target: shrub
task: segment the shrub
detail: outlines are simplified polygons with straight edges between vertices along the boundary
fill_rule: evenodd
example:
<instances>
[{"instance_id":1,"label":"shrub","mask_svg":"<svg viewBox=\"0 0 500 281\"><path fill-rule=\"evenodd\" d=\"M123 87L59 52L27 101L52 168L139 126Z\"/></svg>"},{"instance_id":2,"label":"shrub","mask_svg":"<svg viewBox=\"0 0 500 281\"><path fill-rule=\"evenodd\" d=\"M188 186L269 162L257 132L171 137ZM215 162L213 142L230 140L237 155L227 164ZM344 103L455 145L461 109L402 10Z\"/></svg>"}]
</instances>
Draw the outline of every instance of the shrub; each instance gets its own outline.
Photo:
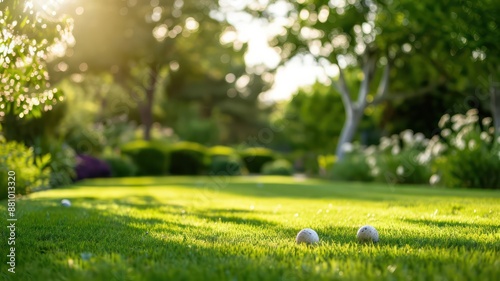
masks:
<instances>
[{"instance_id":1,"label":"shrub","mask_svg":"<svg viewBox=\"0 0 500 281\"><path fill-rule=\"evenodd\" d=\"M85 126L84 125L80 125L73 128L68 131L65 139L68 144L76 153L81 154L91 154L93 155L101 153L105 145L105 139L103 135L95 128L89 125Z\"/></svg>"},{"instance_id":2,"label":"shrub","mask_svg":"<svg viewBox=\"0 0 500 281\"><path fill-rule=\"evenodd\" d=\"M437 178L440 178L440 183L448 187L487 188L500 189L500 138L496 137L494 128L492 125L492 119L488 117L481 120L479 118L477 110L473 109L468 111L465 115L459 114L453 116L445 115L440 119L439 126L441 129L440 137L433 138L426 152L426 158L434 157L433 165Z\"/></svg>"},{"instance_id":3,"label":"shrub","mask_svg":"<svg viewBox=\"0 0 500 281\"><path fill-rule=\"evenodd\" d=\"M76 159L77 159L77 164L75 168L76 178L77 181L89 178L94 178L111 177L111 172L110 167L104 161L94 157L86 155L78 155Z\"/></svg>"},{"instance_id":4,"label":"shrub","mask_svg":"<svg viewBox=\"0 0 500 281\"><path fill-rule=\"evenodd\" d=\"M107 156L102 159L109 165L109 166L111 170L111 176L114 177L128 177L133 176L135 175L137 171L137 167L136 166L130 158L126 156Z\"/></svg>"},{"instance_id":5,"label":"shrub","mask_svg":"<svg viewBox=\"0 0 500 281\"><path fill-rule=\"evenodd\" d=\"M28 194L33 190L46 186L49 175L49 171L41 169L36 165L34 163L34 158L33 149L25 147L24 145L16 142L6 142L0 139L0 199L6 199L8 194L9 178L9 171L15 172L15 190L16 194Z\"/></svg>"},{"instance_id":6,"label":"shrub","mask_svg":"<svg viewBox=\"0 0 500 281\"><path fill-rule=\"evenodd\" d=\"M236 154L235 150L233 148L226 146L214 146L207 149L207 155L212 156L231 156Z\"/></svg>"},{"instance_id":7,"label":"shrub","mask_svg":"<svg viewBox=\"0 0 500 281\"><path fill-rule=\"evenodd\" d=\"M275 156L273 151L265 148L257 147L255 148L247 148L241 153L241 157L249 173L260 173L264 165L265 164L274 160L275 160Z\"/></svg>"},{"instance_id":8,"label":"shrub","mask_svg":"<svg viewBox=\"0 0 500 281\"><path fill-rule=\"evenodd\" d=\"M288 160L284 159L280 159L269 162L268 162L263 165L261 173L267 175L292 175L294 171L292 165Z\"/></svg>"},{"instance_id":9,"label":"shrub","mask_svg":"<svg viewBox=\"0 0 500 281\"><path fill-rule=\"evenodd\" d=\"M370 166L372 170L372 174L377 181L398 184L427 184L431 175L431 171L430 167L427 163L420 161L421 157L425 150L429 141L420 133L415 134L410 130L405 130L398 135L394 135L389 138L383 137L378 147L373 146L364 151L367 158L367 162Z\"/></svg>"},{"instance_id":10,"label":"shrub","mask_svg":"<svg viewBox=\"0 0 500 281\"><path fill-rule=\"evenodd\" d=\"M303 160L305 171L306 174L310 176L316 176L320 173L320 168L317 154L312 152L310 152L305 154Z\"/></svg>"},{"instance_id":11,"label":"shrub","mask_svg":"<svg viewBox=\"0 0 500 281\"><path fill-rule=\"evenodd\" d=\"M169 152L171 165L170 166L169 173L175 175L197 175L202 174L205 169L206 165L205 166L206 149L204 146L197 143L187 142L180 142L175 144L171 147Z\"/></svg>"},{"instance_id":12,"label":"shrub","mask_svg":"<svg viewBox=\"0 0 500 281\"><path fill-rule=\"evenodd\" d=\"M76 162L76 154L72 148L64 143L60 143L59 141L51 140L53 141L47 140L45 144L39 147L45 152L40 158L44 163L43 169L47 169L50 171L49 184L51 188L72 184L76 176L75 172Z\"/></svg>"},{"instance_id":13,"label":"shrub","mask_svg":"<svg viewBox=\"0 0 500 281\"><path fill-rule=\"evenodd\" d=\"M209 172L208 170L209 175L242 175L242 165L240 157L228 156L213 156L211 162L209 166Z\"/></svg>"},{"instance_id":14,"label":"shrub","mask_svg":"<svg viewBox=\"0 0 500 281\"><path fill-rule=\"evenodd\" d=\"M500 189L500 159L499 155L500 151L498 149L496 154L492 154L489 150L480 148L476 149L465 149L461 151L455 151L442 158L442 161L437 161L436 166L439 170L441 175L441 180L444 185L448 187L464 187L469 188L496 189Z\"/></svg>"},{"instance_id":15,"label":"shrub","mask_svg":"<svg viewBox=\"0 0 500 281\"><path fill-rule=\"evenodd\" d=\"M336 155L320 155L317 157L317 161L319 169L320 175L328 177L332 176L331 175L332 168L336 161Z\"/></svg>"},{"instance_id":16,"label":"shrub","mask_svg":"<svg viewBox=\"0 0 500 281\"><path fill-rule=\"evenodd\" d=\"M169 164L169 159L165 150L161 144L152 142L140 141L136 141L129 143L125 144L121 149L123 155L130 157L130 158L137 168L137 175L142 176L146 176L163 175L167 173Z\"/></svg>"},{"instance_id":17,"label":"shrub","mask_svg":"<svg viewBox=\"0 0 500 281\"><path fill-rule=\"evenodd\" d=\"M213 175L241 175L243 166L241 159L233 148L226 146L214 146L207 149L207 162L209 162L208 174Z\"/></svg>"},{"instance_id":18,"label":"shrub","mask_svg":"<svg viewBox=\"0 0 500 281\"><path fill-rule=\"evenodd\" d=\"M366 182L373 181L374 179L371 173L371 170L364 157L363 154L351 153L353 154L346 154L343 160L336 162L333 166L331 173L331 177L333 180L344 181L359 181Z\"/></svg>"}]
</instances>

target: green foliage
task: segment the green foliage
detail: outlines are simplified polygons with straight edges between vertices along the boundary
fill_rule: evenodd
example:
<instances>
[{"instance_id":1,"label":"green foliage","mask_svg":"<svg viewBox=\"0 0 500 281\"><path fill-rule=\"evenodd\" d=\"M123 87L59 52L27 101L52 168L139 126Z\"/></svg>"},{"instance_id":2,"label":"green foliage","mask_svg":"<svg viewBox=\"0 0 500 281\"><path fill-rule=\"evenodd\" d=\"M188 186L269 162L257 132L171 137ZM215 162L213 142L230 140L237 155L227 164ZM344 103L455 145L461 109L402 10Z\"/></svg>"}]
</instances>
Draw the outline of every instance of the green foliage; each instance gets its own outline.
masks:
<instances>
[{"instance_id":1,"label":"green foliage","mask_svg":"<svg viewBox=\"0 0 500 281\"><path fill-rule=\"evenodd\" d=\"M226 146L219 146L221 145L211 147L206 150L206 154L209 159L209 163L208 175L241 175L244 166L240 157L233 148Z\"/></svg>"},{"instance_id":2,"label":"green foliage","mask_svg":"<svg viewBox=\"0 0 500 281\"><path fill-rule=\"evenodd\" d=\"M452 187L481 188L486 189L500 189L500 177L499 173L500 169L500 161L499 157L500 149L496 149L492 151L485 149L477 148L479 149L465 149L461 151L456 151L451 153L442 159L437 161L436 167L441 175L442 182L445 186Z\"/></svg>"},{"instance_id":3,"label":"green foliage","mask_svg":"<svg viewBox=\"0 0 500 281\"><path fill-rule=\"evenodd\" d=\"M159 175L163 175L167 173L169 168L169 158L165 148L161 144L153 142L141 141L135 141L126 144L122 146L121 151L123 155L128 156L137 167L137 175L142 176Z\"/></svg>"},{"instance_id":4,"label":"green foliage","mask_svg":"<svg viewBox=\"0 0 500 281\"><path fill-rule=\"evenodd\" d=\"M0 88L0 121L7 113L20 118L39 117L42 112L49 110L62 99L60 91L50 87L48 73L45 62L51 56L63 55L53 53L55 44L65 49L67 44L71 42L72 20L66 17L62 17L58 12L57 4L53 3L46 5L40 2L14 0L10 1L0 1L0 22L2 30L2 39L0 43L0 81L2 81Z\"/></svg>"},{"instance_id":5,"label":"green foliage","mask_svg":"<svg viewBox=\"0 0 500 281\"><path fill-rule=\"evenodd\" d=\"M72 148L79 153L94 155L99 155L102 151L104 147L108 146L116 148L132 140L135 128L134 123L130 121L130 111L136 106L134 102L121 88L114 84L111 75L86 75L84 80L79 83L72 82L70 79L64 79L57 86L65 92L65 98L64 105L66 109L66 113L57 128L57 134L65 139Z\"/></svg>"},{"instance_id":6,"label":"green foliage","mask_svg":"<svg viewBox=\"0 0 500 281\"><path fill-rule=\"evenodd\" d=\"M65 138L69 146L74 149L76 153L80 154L84 154L97 155L101 153L106 145L106 140L104 136L91 125L87 125L82 127L78 126L71 128L67 133Z\"/></svg>"},{"instance_id":7,"label":"green foliage","mask_svg":"<svg viewBox=\"0 0 500 281\"><path fill-rule=\"evenodd\" d=\"M62 186L66 186L72 184L75 178L76 154L72 148L63 142L51 139L47 139L37 144L37 148L41 150L37 153L40 155L39 159L47 163L43 167L44 169L48 169L50 172L49 184L51 188Z\"/></svg>"},{"instance_id":8,"label":"green foliage","mask_svg":"<svg viewBox=\"0 0 500 281\"><path fill-rule=\"evenodd\" d=\"M317 159L320 175L328 177L332 176L330 174L334 165L336 161L336 155L328 154L326 155L318 155Z\"/></svg>"},{"instance_id":9,"label":"green foliage","mask_svg":"<svg viewBox=\"0 0 500 281\"><path fill-rule=\"evenodd\" d=\"M219 130L217 122L214 117L210 118L205 118L201 117L199 113L200 109L196 106L189 106L181 111L180 109L179 115L176 126L175 125L174 129L177 135L178 133L179 138L185 141L198 143L206 145L213 145L219 142Z\"/></svg>"},{"instance_id":10,"label":"green foliage","mask_svg":"<svg viewBox=\"0 0 500 281\"><path fill-rule=\"evenodd\" d=\"M213 156L209 166L208 175L226 175L233 176L242 174L242 167L243 165L241 159L237 156Z\"/></svg>"},{"instance_id":11,"label":"green foliage","mask_svg":"<svg viewBox=\"0 0 500 281\"><path fill-rule=\"evenodd\" d=\"M288 176L293 175L294 171L292 164L287 160L285 159L278 159L271 162L269 162L265 163L262 168L261 173L265 175L281 175Z\"/></svg>"},{"instance_id":12,"label":"green foliage","mask_svg":"<svg viewBox=\"0 0 500 281\"><path fill-rule=\"evenodd\" d=\"M320 172L320 168L318 160L318 155L315 153L308 152L310 153L305 153L303 157L302 156L302 161L304 168L305 173L311 176L317 176Z\"/></svg>"},{"instance_id":13,"label":"green foliage","mask_svg":"<svg viewBox=\"0 0 500 281\"><path fill-rule=\"evenodd\" d=\"M56 104L50 111L40 113L37 117L33 116L29 118L20 118L11 112L7 113L1 121L2 127L2 133L6 140L21 142L28 146L35 146L37 142L40 138L50 138L58 135L58 128L60 127L61 123L68 114L68 108L65 102Z\"/></svg>"},{"instance_id":14,"label":"green foliage","mask_svg":"<svg viewBox=\"0 0 500 281\"><path fill-rule=\"evenodd\" d=\"M500 189L500 145L500 139L495 135L495 131L492 123L492 119L488 117L481 120L478 115L477 110L471 109L465 115L457 114L451 117L445 114L440 121L441 134L441 138L434 138L428 148L428 157L435 157L434 166L437 175L441 178L441 184L450 187L456 187Z\"/></svg>"},{"instance_id":15,"label":"green foliage","mask_svg":"<svg viewBox=\"0 0 500 281\"><path fill-rule=\"evenodd\" d=\"M336 161L332 168L331 173L331 179L338 181L354 181L369 182L375 180L371 172L371 169L366 160L365 155L360 147L356 145L349 151L347 151L342 161Z\"/></svg>"},{"instance_id":16,"label":"green foliage","mask_svg":"<svg viewBox=\"0 0 500 281\"><path fill-rule=\"evenodd\" d=\"M283 131L279 134L284 134L289 141L292 148L311 151L318 153L329 153L335 150L345 117L343 106L340 95L330 86L317 83L310 88L301 89L294 95L284 109L282 114L278 118L277 122L283 126Z\"/></svg>"},{"instance_id":17,"label":"green foliage","mask_svg":"<svg viewBox=\"0 0 500 281\"><path fill-rule=\"evenodd\" d=\"M197 143L187 142L179 142L171 146L169 150L170 160L170 166L169 173L175 175L198 175L203 173L206 167L206 149L204 146Z\"/></svg>"},{"instance_id":18,"label":"green foliage","mask_svg":"<svg viewBox=\"0 0 500 281\"><path fill-rule=\"evenodd\" d=\"M427 146L429 140L425 138L423 134L419 133L415 134L410 130L405 130L398 135L394 135L389 138L385 137L381 138L380 145L376 147L372 146L365 151L367 161L370 165L372 173L378 182L385 182L395 184L427 184L431 175L430 165L420 160Z\"/></svg>"},{"instance_id":19,"label":"green foliage","mask_svg":"<svg viewBox=\"0 0 500 281\"><path fill-rule=\"evenodd\" d=\"M235 155L236 153L236 152L233 148L228 146L224 146L218 145L219 146L214 146L207 149L207 155L214 156L228 156Z\"/></svg>"},{"instance_id":20,"label":"green foliage","mask_svg":"<svg viewBox=\"0 0 500 281\"><path fill-rule=\"evenodd\" d=\"M390 189L386 184L356 183L335 183L319 180L306 180L298 182L293 177L259 176L260 187L256 186L256 179L247 177L233 178L223 187L208 185L201 189L199 181L211 182L209 177L174 177L111 179L89 180L73 188L36 193L17 202L23 224L18 233L24 246L16 248L16 257L23 257L23 261L16 265L15 280L40 280L147 281L170 280L259 280L264 281L287 280L454 280L497 280L500 249L497 236L500 193L494 191L443 189L414 186ZM378 245L361 245L356 242L356 231L364 224L373 225L381 235ZM305 225L316 230L321 242L315 247L295 244L294 237ZM60 207L62 193L73 202L70 208ZM7 214L7 204L3 200L0 205L0 213ZM9 230L3 226L0 235L8 238ZM104 244L91 240L97 236Z\"/></svg>"},{"instance_id":21,"label":"green foliage","mask_svg":"<svg viewBox=\"0 0 500 281\"><path fill-rule=\"evenodd\" d=\"M240 155L249 173L254 173L254 174L262 172L262 167L268 162L273 161L276 157L273 151L265 148L259 147L252 148L248 148L242 151Z\"/></svg>"},{"instance_id":22,"label":"green foliage","mask_svg":"<svg viewBox=\"0 0 500 281\"><path fill-rule=\"evenodd\" d=\"M133 176L137 173L137 168L133 161L128 157L126 156L107 156L103 157L103 159L109 166L111 170L111 176L114 177L128 177Z\"/></svg>"},{"instance_id":23,"label":"green foliage","mask_svg":"<svg viewBox=\"0 0 500 281\"><path fill-rule=\"evenodd\" d=\"M104 102L106 108L115 108L126 109L130 119L139 121L145 130L156 122L171 125L183 140L213 145L223 138L226 143L242 140L243 133L234 134L226 132L240 131L240 127L250 127L254 129L259 125L256 116L265 115L259 106L258 97L269 88L269 83L263 80L261 73L248 73L244 57L246 45L235 47L229 42L223 44L220 39L222 34L233 29L229 22L219 18L223 14L213 15L220 5L217 0L201 1L185 1L175 6L171 0L149 1L132 1L112 0L106 1L90 0L83 3L64 3L68 12L74 13L75 9L83 8L86 12L75 17L73 33L75 38L75 44L72 50L74 54L54 61L53 64L56 68L61 61L67 64L67 71L53 74L73 78L72 74L78 75L85 85L90 76L100 76L104 72L112 75L112 83L105 86L120 85L121 91L130 97L123 99L105 98L117 90L104 87L95 87L102 96L97 99ZM243 87L236 87L236 81L242 77L249 80ZM226 81L226 75L235 77L233 82ZM87 70L82 73L81 65L86 65Z\"/></svg>"},{"instance_id":24,"label":"green foliage","mask_svg":"<svg viewBox=\"0 0 500 281\"><path fill-rule=\"evenodd\" d=\"M15 183L15 193L24 195L28 194L32 191L46 186L49 173L49 171L42 169L35 164L34 154L32 148L28 148L22 144L15 142L6 142L0 138L0 199L6 199L8 195L8 187L13 185L9 183L11 182ZM11 179L10 171L15 173Z\"/></svg>"}]
</instances>

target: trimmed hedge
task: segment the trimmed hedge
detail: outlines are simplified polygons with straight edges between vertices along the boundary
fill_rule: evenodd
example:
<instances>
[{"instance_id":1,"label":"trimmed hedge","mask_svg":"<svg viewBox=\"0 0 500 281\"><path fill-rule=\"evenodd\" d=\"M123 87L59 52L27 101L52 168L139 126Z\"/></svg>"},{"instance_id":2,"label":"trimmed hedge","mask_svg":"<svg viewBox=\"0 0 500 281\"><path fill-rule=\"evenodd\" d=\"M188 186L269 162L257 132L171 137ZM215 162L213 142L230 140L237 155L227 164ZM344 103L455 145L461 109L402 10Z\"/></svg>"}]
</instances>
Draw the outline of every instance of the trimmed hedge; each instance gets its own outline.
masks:
<instances>
[{"instance_id":1,"label":"trimmed hedge","mask_svg":"<svg viewBox=\"0 0 500 281\"><path fill-rule=\"evenodd\" d=\"M175 175L199 175L203 173L207 167L206 162L206 148L202 145L197 143L187 142L178 142L180 143L173 144L169 150L170 166L168 170L170 174Z\"/></svg>"},{"instance_id":2,"label":"trimmed hedge","mask_svg":"<svg viewBox=\"0 0 500 281\"><path fill-rule=\"evenodd\" d=\"M235 150L231 147L225 146L214 146L207 149L207 155L212 156L210 157L225 156L232 156L237 154Z\"/></svg>"},{"instance_id":3,"label":"trimmed hedge","mask_svg":"<svg viewBox=\"0 0 500 281\"><path fill-rule=\"evenodd\" d=\"M211 158L213 159L210 164L208 174L211 175L231 175L229 176L238 175L242 175L242 163L239 157L216 156Z\"/></svg>"},{"instance_id":4,"label":"trimmed hedge","mask_svg":"<svg viewBox=\"0 0 500 281\"><path fill-rule=\"evenodd\" d=\"M124 145L121 149L122 154L127 156L130 158L137 168L137 176L150 176L163 175L168 172L169 163L169 159L168 155L166 151L160 143L150 142L144 141L135 141Z\"/></svg>"},{"instance_id":5,"label":"trimmed hedge","mask_svg":"<svg viewBox=\"0 0 500 281\"><path fill-rule=\"evenodd\" d=\"M294 170L292 165L288 160L284 159L280 159L270 162L266 163L263 167L261 173L267 175L284 175L286 176L293 175Z\"/></svg>"},{"instance_id":6,"label":"trimmed hedge","mask_svg":"<svg viewBox=\"0 0 500 281\"><path fill-rule=\"evenodd\" d=\"M111 170L111 176L114 177L127 177L134 176L137 172L137 167L134 163L129 157L125 156L108 156L103 159L109 166Z\"/></svg>"},{"instance_id":7,"label":"trimmed hedge","mask_svg":"<svg viewBox=\"0 0 500 281\"><path fill-rule=\"evenodd\" d=\"M260 147L256 147L254 148L248 148L240 153L242 159L249 173L260 173L263 167L266 163L271 162L275 160L275 155L272 150Z\"/></svg>"}]
</instances>

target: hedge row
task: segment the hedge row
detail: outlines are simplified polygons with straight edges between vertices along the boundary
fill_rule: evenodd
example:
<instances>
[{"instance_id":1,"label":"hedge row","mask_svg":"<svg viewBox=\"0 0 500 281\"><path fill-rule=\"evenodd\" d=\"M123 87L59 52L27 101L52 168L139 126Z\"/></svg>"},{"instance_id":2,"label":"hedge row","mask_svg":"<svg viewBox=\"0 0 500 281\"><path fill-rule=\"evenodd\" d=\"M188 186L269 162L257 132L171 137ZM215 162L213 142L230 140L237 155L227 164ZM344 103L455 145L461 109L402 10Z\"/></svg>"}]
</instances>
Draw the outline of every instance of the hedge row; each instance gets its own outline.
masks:
<instances>
[{"instance_id":1,"label":"hedge row","mask_svg":"<svg viewBox=\"0 0 500 281\"><path fill-rule=\"evenodd\" d=\"M167 145L156 142L136 141L124 145L121 148L122 155L131 160L135 168L135 175L141 176L170 175L198 175L202 174L215 175L239 175L243 173L290 174L293 172L290 165L284 164L282 158L276 165L272 165L278 158L274 151L264 148L248 148L241 151L238 151L230 147L222 146L217 146L209 148L196 143L186 142L182 142ZM113 161L107 161L113 171L113 166L119 166L114 169L125 170L117 164L120 162L113 158ZM262 169L266 166L266 170Z\"/></svg>"}]
</instances>

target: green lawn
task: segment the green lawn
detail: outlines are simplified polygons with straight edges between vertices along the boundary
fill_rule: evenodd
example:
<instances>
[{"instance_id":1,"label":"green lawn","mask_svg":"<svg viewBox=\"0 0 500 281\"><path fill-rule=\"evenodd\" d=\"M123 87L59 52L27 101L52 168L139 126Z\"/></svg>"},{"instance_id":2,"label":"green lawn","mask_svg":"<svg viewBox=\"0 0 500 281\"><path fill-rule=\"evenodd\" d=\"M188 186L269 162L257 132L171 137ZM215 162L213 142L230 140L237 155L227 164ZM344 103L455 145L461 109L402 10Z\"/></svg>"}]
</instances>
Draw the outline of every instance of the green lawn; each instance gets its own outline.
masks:
<instances>
[{"instance_id":1,"label":"green lawn","mask_svg":"<svg viewBox=\"0 0 500 281\"><path fill-rule=\"evenodd\" d=\"M236 177L232 178L184 177L92 180L71 187L36 193L17 201L16 244L16 274L8 273L6 264L8 229L2 226L2 262L0 276L2 280L288 280L496 280L500 275L500 193L496 191L446 190L425 187L391 186L356 183L337 183L281 177ZM380 233L380 243L373 245L361 245L356 242L356 229L365 224L373 225ZM296 232L307 227L315 229L321 238L318 246L295 245ZM62 198L69 198L73 205L69 208L59 205ZM7 216L6 201L1 201L0 211Z\"/></svg>"}]
</instances>

